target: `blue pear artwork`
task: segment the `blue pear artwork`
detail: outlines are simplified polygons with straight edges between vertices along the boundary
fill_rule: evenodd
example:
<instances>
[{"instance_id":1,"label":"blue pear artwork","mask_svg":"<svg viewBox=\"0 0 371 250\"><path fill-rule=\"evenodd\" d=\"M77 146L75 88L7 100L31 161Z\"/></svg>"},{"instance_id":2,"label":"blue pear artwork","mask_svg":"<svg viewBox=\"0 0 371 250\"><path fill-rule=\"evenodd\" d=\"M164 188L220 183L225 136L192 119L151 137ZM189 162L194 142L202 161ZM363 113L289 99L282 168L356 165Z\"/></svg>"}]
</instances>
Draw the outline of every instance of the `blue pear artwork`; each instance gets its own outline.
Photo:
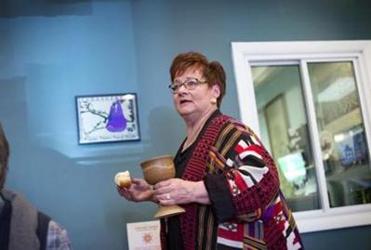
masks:
<instances>
[{"instance_id":1,"label":"blue pear artwork","mask_svg":"<svg viewBox=\"0 0 371 250\"><path fill-rule=\"evenodd\" d=\"M127 125L127 121L123 113L123 112L120 101L118 100L114 102L113 102L110 108L110 111L108 117L108 121L106 127L107 130L111 132L120 132L125 130Z\"/></svg>"}]
</instances>

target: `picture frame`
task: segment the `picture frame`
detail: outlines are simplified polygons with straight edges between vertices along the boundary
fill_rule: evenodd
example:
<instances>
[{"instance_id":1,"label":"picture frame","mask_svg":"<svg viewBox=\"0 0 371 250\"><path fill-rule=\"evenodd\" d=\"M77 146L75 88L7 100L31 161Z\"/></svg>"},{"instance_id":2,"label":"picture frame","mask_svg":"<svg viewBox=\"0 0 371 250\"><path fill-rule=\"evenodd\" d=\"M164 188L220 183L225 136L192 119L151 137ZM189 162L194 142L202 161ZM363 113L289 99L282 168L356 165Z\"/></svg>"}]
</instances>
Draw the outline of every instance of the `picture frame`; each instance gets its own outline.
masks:
<instances>
[{"instance_id":1,"label":"picture frame","mask_svg":"<svg viewBox=\"0 0 371 250\"><path fill-rule=\"evenodd\" d=\"M77 118L78 136L78 143L83 144L104 143L130 141L136 141L140 140L140 134L137 103L137 95L134 93L122 93L118 94L90 95L76 96L75 98Z\"/></svg>"}]
</instances>

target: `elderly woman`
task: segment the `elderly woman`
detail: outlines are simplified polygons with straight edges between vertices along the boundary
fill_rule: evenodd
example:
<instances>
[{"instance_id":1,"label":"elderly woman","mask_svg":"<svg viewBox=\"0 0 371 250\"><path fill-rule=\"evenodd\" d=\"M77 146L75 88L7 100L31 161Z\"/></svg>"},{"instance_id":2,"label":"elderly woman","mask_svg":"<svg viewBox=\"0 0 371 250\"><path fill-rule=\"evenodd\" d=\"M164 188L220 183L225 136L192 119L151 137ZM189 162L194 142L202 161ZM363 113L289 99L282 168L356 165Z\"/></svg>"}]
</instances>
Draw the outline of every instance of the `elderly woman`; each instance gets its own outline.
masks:
<instances>
[{"instance_id":1,"label":"elderly woman","mask_svg":"<svg viewBox=\"0 0 371 250\"><path fill-rule=\"evenodd\" d=\"M192 250L197 249L303 249L302 243L292 215L279 188L279 180L275 163L258 138L248 127L220 112L219 108L225 92L225 73L223 67L217 62L210 62L200 53L190 52L177 55L170 68L171 81L170 87L175 108L185 122L187 136L177 151L174 161L176 168L176 177L156 184L153 189L142 179L134 179L130 189L118 188L121 195L131 201L153 201L165 205L177 204L186 209L185 213L161 221L161 230L162 248L171 250L178 249Z\"/></svg>"}]
</instances>

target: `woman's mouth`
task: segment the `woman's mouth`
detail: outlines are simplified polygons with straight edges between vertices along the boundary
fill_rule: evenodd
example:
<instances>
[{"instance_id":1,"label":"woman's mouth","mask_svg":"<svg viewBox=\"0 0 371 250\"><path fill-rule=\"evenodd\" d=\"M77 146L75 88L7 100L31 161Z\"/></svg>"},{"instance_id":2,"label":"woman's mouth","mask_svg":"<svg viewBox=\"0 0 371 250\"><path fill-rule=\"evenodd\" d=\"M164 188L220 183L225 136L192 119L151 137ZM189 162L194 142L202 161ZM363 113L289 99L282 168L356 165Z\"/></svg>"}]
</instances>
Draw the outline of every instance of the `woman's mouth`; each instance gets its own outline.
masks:
<instances>
[{"instance_id":1,"label":"woman's mouth","mask_svg":"<svg viewBox=\"0 0 371 250\"><path fill-rule=\"evenodd\" d=\"M180 100L180 104L188 103L192 101L189 100Z\"/></svg>"}]
</instances>

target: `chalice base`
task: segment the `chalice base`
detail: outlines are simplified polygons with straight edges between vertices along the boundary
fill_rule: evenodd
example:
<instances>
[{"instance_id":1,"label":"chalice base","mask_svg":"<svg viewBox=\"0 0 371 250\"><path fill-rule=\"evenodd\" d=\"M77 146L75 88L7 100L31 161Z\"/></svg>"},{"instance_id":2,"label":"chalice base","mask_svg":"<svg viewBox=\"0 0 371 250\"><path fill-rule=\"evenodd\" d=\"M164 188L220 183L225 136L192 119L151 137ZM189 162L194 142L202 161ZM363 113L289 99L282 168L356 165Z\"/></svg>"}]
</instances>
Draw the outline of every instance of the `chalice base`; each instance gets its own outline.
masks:
<instances>
[{"instance_id":1,"label":"chalice base","mask_svg":"<svg viewBox=\"0 0 371 250\"><path fill-rule=\"evenodd\" d=\"M185 209L177 205L162 206L160 205L158 210L157 211L154 216L154 218L158 219L162 218L169 217L180 214L185 212Z\"/></svg>"}]
</instances>

